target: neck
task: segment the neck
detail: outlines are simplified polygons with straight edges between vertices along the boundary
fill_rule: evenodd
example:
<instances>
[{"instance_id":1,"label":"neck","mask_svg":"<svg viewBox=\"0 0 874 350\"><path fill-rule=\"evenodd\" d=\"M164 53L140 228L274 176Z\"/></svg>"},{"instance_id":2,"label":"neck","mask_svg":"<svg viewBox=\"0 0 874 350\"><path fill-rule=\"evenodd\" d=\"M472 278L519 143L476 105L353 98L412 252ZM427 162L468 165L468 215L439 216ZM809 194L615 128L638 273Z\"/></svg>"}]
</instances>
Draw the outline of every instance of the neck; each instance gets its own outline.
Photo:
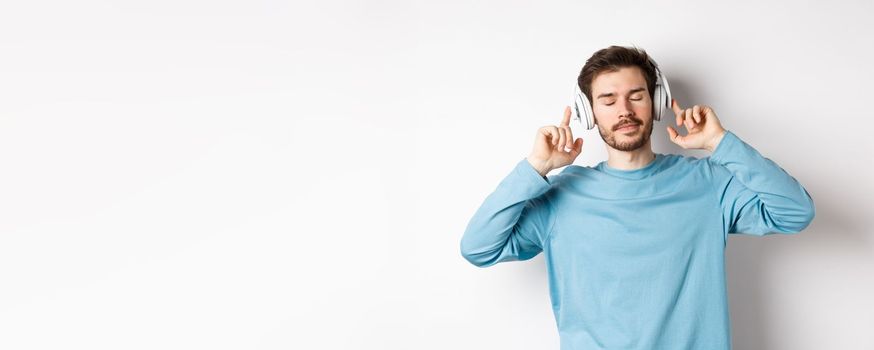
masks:
<instances>
[{"instance_id":1,"label":"neck","mask_svg":"<svg viewBox=\"0 0 874 350\"><path fill-rule=\"evenodd\" d=\"M650 164L655 159L655 155L652 150L650 141L646 141L648 142L636 150L630 151L623 151L617 150L607 145L608 157L607 164L612 168L622 170L633 170L642 168Z\"/></svg>"}]
</instances>

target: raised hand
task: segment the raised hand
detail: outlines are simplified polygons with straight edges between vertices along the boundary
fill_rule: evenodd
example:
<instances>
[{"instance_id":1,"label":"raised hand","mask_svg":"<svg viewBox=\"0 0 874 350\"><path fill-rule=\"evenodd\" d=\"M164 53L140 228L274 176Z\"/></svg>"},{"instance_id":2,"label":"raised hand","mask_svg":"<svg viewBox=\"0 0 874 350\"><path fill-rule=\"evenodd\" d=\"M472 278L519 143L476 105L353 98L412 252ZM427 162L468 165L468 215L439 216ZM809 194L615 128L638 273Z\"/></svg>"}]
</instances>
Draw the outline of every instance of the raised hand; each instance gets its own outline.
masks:
<instances>
[{"instance_id":1,"label":"raised hand","mask_svg":"<svg viewBox=\"0 0 874 350\"><path fill-rule=\"evenodd\" d=\"M702 105L696 105L692 108L682 109L676 100L672 99L672 108L676 116L676 126L685 125L687 131L687 135L681 135L672 127L668 126L667 131L671 141L685 149L706 149L713 152L716 148L724 135L725 130L721 125L714 110L708 106Z\"/></svg>"},{"instance_id":2,"label":"raised hand","mask_svg":"<svg viewBox=\"0 0 874 350\"><path fill-rule=\"evenodd\" d=\"M528 162L543 176L553 169L571 164L581 153L583 142L583 138L574 139L569 125L571 117L571 110L569 106L565 110L563 118L560 125L556 126L552 125L544 126L538 129L533 149L531 153L527 158Z\"/></svg>"}]
</instances>

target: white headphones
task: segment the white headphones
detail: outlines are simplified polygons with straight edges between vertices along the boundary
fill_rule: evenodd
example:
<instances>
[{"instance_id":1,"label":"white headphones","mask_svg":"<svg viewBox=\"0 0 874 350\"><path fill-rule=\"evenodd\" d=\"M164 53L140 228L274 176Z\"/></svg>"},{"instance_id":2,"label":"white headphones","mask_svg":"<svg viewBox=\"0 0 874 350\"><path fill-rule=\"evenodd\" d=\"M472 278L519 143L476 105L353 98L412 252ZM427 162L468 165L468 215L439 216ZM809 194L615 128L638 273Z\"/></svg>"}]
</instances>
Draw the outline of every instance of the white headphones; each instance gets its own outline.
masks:
<instances>
[{"instance_id":1,"label":"white headphones","mask_svg":"<svg viewBox=\"0 0 874 350\"><path fill-rule=\"evenodd\" d=\"M670 90L667 80L653 59L648 59L656 69L656 84L653 98L654 110L654 120L657 121L664 115L671 111L671 103L672 99ZM574 96L574 106L572 109L573 119L590 129L595 128L594 113L588 99L583 93L579 87L579 83L575 83Z\"/></svg>"}]
</instances>

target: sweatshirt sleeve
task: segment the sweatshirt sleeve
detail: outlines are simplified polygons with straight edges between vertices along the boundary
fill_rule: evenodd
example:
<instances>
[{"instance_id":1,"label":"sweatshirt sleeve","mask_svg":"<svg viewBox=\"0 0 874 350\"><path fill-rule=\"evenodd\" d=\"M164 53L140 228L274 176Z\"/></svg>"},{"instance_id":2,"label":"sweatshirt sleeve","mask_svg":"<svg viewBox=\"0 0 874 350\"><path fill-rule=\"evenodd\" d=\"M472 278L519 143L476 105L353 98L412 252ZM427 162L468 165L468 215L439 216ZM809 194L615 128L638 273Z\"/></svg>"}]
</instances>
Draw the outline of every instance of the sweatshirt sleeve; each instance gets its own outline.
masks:
<instances>
[{"instance_id":1,"label":"sweatshirt sleeve","mask_svg":"<svg viewBox=\"0 0 874 350\"><path fill-rule=\"evenodd\" d=\"M554 224L554 214L547 192L551 187L550 182L555 178L542 176L523 158L484 201L469 222L460 243L461 256L477 267L486 267L505 261L528 260L540 253L543 248L543 242Z\"/></svg>"},{"instance_id":2,"label":"sweatshirt sleeve","mask_svg":"<svg viewBox=\"0 0 874 350\"><path fill-rule=\"evenodd\" d=\"M800 183L770 159L764 157L756 150L737 137L733 132L726 131L720 143L711 155L709 161L717 179L719 199L723 214L724 232L729 233L743 233L755 235L763 235L775 233L798 233L808 226L815 216L815 209L812 197Z\"/></svg>"}]
</instances>

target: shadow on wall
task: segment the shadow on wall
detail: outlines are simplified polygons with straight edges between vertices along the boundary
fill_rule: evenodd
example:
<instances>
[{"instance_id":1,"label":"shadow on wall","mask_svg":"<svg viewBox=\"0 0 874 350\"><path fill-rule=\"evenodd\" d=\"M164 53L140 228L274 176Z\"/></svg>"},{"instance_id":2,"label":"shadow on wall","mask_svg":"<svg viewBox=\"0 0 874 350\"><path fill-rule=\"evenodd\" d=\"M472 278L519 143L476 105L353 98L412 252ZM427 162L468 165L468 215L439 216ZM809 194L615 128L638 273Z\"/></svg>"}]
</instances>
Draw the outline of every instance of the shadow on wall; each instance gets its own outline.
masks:
<instances>
[{"instance_id":1,"label":"shadow on wall","mask_svg":"<svg viewBox=\"0 0 874 350\"><path fill-rule=\"evenodd\" d=\"M866 256L865 247L870 247L870 242L866 242L866 229L863 221L840 209L839 194L828 193L828 176L824 174L807 174L803 176L795 176L801 169L785 169L790 175L807 179L801 183L813 197L816 208L816 216L810 226L797 235L774 234L762 236L731 234L727 243L725 255L727 286L729 297L733 347L737 349L769 349L781 346L782 342L775 338L780 336L768 327L783 318L770 313L769 301L779 297L768 291L768 286L772 285L769 266L775 266L777 261L792 259L800 255L808 259L826 259L830 256L852 254L856 256ZM665 126L671 126L684 134L685 128L676 126L672 113L655 125L652 137L653 149L659 153L673 153L702 158L709 156L709 152L685 150L669 141ZM708 104L709 97L692 93L701 90L687 85L682 77L674 73L670 82L672 92L684 108L699 104ZM749 112L758 115L778 114L779 111L758 110ZM751 125L757 116L748 114L749 121L744 124ZM771 159L781 166L780 161L763 152L763 156ZM735 132L743 139L743 128ZM739 121L724 124L743 125ZM756 143L750 145L758 149Z\"/></svg>"},{"instance_id":2,"label":"shadow on wall","mask_svg":"<svg viewBox=\"0 0 874 350\"><path fill-rule=\"evenodd\" d=\"M865 231L860 222L854 223L852 218L842 214L839 203L824 196L817 196L815 188L825 188L813 183L802 183L814 197L817 213L812 223L807 229L796 235L773 234L762 237L735 234L729 235L726 251L726 268L732 328L732 339L734 347L738 349L770 349L779 347L783 342L774 337L780 337L769 327L782 318L769 312L769 302L780 298L768 290L768 286L773 284L769 266L775 265L778 260L796 259L800 256L817 261L828 261L830 256L865 256L872 253L863 251L871 244L865 240ZM782 292L793 292L788 289Z\"/></svg>"}]
</instances>

